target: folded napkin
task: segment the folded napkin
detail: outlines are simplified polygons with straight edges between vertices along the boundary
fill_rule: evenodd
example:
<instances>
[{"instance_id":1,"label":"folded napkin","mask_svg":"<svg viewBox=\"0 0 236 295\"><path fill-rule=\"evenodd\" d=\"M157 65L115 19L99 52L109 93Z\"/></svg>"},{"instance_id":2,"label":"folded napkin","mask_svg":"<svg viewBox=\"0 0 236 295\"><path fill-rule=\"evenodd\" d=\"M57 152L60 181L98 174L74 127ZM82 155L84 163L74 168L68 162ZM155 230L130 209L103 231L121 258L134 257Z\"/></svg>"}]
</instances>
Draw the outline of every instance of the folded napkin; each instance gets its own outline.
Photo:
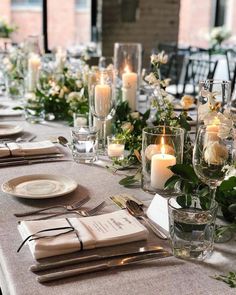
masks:
<instances>
[{"instance_id":1,"label":"folded napkin","mask_svg":"<svg viewBox=\"0 0 236 295\"><path fill-rule=\"evenodd\" d=\"M23 240L32 235L32 238L36 238L35 240L28 240L28 244L31 252L34 258L37 259L79 251L85 249L90 249L126 243L146 239L148 235L148 231L139 221L124 210L120 210L115 212L92 217L80 218L73 218L55 219L48 221L49 220L26 221L20 222L18 228ZM74 231L67 230L71 225L74 229ZM34 235L40 231L44 231L37 235ZM51 231L45 231L49 229ZM67 229L62 229L63 227ZM37 238L41 236L38 240Z\"/></svg>"},{"instance_id":2,"label":"folded napkin","mask_svg":"<svg viewBox=\"0 0 236 295\"><path fill-rule=\"evenodd\" d=\"M39 155L44 154L57 153L58 152L58 148L50 141L42 141L40 142L35 142L15 143L8 143L3 145L2 143L0 146L0 158L12 155L13 156L22 156Z\"/></svg>"}]
</instances>

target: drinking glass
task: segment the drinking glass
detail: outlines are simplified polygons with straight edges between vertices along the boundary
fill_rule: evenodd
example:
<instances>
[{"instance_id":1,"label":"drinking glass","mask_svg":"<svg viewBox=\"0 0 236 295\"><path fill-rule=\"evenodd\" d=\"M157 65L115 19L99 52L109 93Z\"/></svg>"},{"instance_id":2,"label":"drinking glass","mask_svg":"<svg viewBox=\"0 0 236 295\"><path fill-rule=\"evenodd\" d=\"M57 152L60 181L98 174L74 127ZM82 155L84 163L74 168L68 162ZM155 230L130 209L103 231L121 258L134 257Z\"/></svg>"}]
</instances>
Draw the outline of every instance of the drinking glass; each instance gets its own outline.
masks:
<instances>
[{"instance_id":1,"label":"drinking glass","mask_svg":"<svg viewBox=\"0 0 236 295\"><path fill-rule=\"evenodd\" d=\"M85 126L83 127L79 127L73 128L71 129L72 145L71 147L74 160L79 163L94 162L97 158L97 129L94 127Z\"/></svg>"},{"instance_id":2,"label":"drinking glass","mask_svg":"<svg viewBox=\"0 0 236 295\"><path fill-rule=\"evenodd\" d=\"M89 101L91 114L96 118L101 121L101 139L102 141L100 150L101 154L105 154L106 140L106 121L111 119L115 113L115 91L114 82L115 76L113 70L99 69L101 70L95 70L90 73L89 78Z\"/></svg>"},{"instance_id":3,"label":"drinking glass","mask_svg":"<svg viewBox=\"0 0 236 295\"><path fill-rule=\"evenodd\" d=\"M202 260L211 254L213 249L214 237L215 222L218 206L217 202L213 201L209 208L202 208L201 204L198 197L192 197L191 202L184 202L182 196L175 198L171 198L168 200L169 222L169 228L171 244L173 253L176 257L186 259L193 259ZM179 197L181 200L179 201Z\"/></svg>"},{"instance_id":4,"label":"drinking glass","mask_svg":"<svg viewBox=\"0 0 236 295\"><path fill-rule=\"evenodd\" d=\"M193 165L195 172L202 182L203 182L209 186L211 193L211 197L213 201L215 197L215 192L218 185L224 180L227 171L226 167L232 165L235 157L235 130L230 126L222 124L217 125L206 125L200 126L197 135L193 151Z\"/></svg>"}]
</instances>

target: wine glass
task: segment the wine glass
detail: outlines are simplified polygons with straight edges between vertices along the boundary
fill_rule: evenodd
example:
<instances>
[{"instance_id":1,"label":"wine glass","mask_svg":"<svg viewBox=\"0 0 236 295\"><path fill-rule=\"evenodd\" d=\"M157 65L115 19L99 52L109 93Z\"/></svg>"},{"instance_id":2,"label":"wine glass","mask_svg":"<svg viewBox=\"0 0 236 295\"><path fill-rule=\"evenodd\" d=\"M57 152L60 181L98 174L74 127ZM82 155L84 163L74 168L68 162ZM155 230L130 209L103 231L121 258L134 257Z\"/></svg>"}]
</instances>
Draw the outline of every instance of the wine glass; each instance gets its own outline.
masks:
<instances>
[{"instance_id":1,"label":"wine glass","mask_svg":"<svg viewBox=\"0 0 236 295\"><path fill-rule=\"evenodd\" d=\"M230 126L223 124L217 125L204 125L199 128L196 139L193 152L193 167L196 173L200 180L209 186L211 193L211 197L213 201L215 197L215 192L217 187L224 179L227 172L227 167L233 164L235 153L235 130Z\"/></svg>"},{"instance_id":2,"label":"wine glass","mask_svg":"<svg viewBox=\"0 0 236 295\"><path fill-rule=\"evenodd\" d=\"M91 72L89 76L89 99L90 111L93 116L101 122L101 140L102 142L100 150L100 154L105 154L106 140L106 121L111 119L115 113L115 89L114 84L115 76L113 70L99 69Z\"/></svg>"}]
</instances>

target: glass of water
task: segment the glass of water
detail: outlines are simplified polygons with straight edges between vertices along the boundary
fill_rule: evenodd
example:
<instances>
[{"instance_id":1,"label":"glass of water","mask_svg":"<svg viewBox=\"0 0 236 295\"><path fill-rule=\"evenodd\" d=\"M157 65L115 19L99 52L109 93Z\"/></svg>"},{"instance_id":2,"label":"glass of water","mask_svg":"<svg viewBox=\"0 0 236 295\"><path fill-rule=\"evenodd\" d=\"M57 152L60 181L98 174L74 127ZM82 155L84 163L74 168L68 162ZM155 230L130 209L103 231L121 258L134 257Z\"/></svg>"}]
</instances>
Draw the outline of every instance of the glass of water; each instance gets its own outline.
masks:
<instances>
[{"instance_id":1,"label":"glass of water","mask_svg":"<svg viewBox=\"0 0 236 295\"><path fill-rule=\"evenodd\" d=\"M85 126L81 127L71 128L72 143L71 145L72 153L74 160L79 163L86 163L93 162L97 159L98 139L98 132L96 128L94 127Z\"/></svg>"},{"instance_id":2,"label":"glass of water","mask_svg":"<svg viewBox=\"0 0 236 295\"><path fill-rule=\"evenodd\" d=\"M168 200L169 222L169 228L173 255L179 258L203 260L210 255L213 249L214 240L215 222L218 206L217 202L213 201L209 206L209 208L205 208L196 196L190 199L183 196L175 198L171 198Z\"/></svg>"}]
</instances>

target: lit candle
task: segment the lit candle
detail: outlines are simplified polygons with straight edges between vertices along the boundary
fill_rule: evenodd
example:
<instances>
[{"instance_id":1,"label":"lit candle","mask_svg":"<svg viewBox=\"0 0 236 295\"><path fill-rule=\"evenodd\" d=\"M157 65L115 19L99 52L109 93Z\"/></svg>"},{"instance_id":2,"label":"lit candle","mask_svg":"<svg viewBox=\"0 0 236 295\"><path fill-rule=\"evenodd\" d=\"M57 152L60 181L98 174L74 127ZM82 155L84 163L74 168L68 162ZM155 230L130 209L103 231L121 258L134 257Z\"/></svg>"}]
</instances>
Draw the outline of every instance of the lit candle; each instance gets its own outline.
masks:
<instances>
[{"instance_id":1,"label":"lit candle","mask_svg":"<svg viewBox=\"0 0 236 295\"><path fill-rule=\"evenodd\" d=\"M165 183L173 174L171 170L168 167L176 164L176 157L172 155L164 153L166 152L164 142L164 138L162 138L162 143L161 154L154 154L151 159L151 186L156 189L163 189Z\"/></svg>"},{"instance_id":2,"label":"lit candle","mask_svg":"<svg viewBox=\"0 0 236 295\"><path fill-rule=\"evenodd\" d=\"M103 77L102 75L101 79L100 84L96 85L95 88L95 111L98 117L104 118L107 117L110 112L111 98L111 88L109 85L105 84L104 85Z\"/></svg>"},{"instance_id":3,"label":"lit candle","mask_svg":"<svg viewBox=\"0 0 236 295\"><path fill-rule=\"evenodd\" d=\"M55 65L56 69L58 72L62 72L65 65L67 55L65 50L64 52L60 46L57 50L56 54L55 55Z\"/></svg>"},{"instance_id":4,"label":"lit candle","mask_svg":"<svg viewBox=\"0 0 236 295\"><path fill-rule=\"evenodd\" d=\"M130 71L128 67L129 66L126 66L122 75L122 86L123 84L122 93L123 101L128 101L129 106L131 109L131 111L135 111L136 109L136 101L137 89L138 75L135 73Z\"/></svg>"},{"instance_id":5,"label":"lit candle","mask_svg":"<svg viewBox=\"0 0 236 295\"><path fill-rule=\"evenodd\" d=\"M124 144L117 144L113 143L108 145L108 151L107 149L108 155L109 157L113 157L122 158L124 155Z\"/></svg>"},{"instance_id":6,"label":"lit candle","mask_svg":"<svg viewBox=\"0 0 236 295\"><path fill-rule=\"evenodd\" d=\"M39 70L41 64L40 57L36 54L31 54L28 61L28 90L31 92L35 91L36 85L38 80Z\"/></svg>"},{"instance_id":7,"label":"lit candle","mask_svg":"<svg viewBox=\"0 0 236 295\"><path fill-rule=\"evenodd\" d=\"M219 120L216 116L212 121L210 125L207 125L206 130L207 135L206 140L217 141L219 139L218 135L220 124L219 126L220 122Z\"/></svg>"}]
</instances>

